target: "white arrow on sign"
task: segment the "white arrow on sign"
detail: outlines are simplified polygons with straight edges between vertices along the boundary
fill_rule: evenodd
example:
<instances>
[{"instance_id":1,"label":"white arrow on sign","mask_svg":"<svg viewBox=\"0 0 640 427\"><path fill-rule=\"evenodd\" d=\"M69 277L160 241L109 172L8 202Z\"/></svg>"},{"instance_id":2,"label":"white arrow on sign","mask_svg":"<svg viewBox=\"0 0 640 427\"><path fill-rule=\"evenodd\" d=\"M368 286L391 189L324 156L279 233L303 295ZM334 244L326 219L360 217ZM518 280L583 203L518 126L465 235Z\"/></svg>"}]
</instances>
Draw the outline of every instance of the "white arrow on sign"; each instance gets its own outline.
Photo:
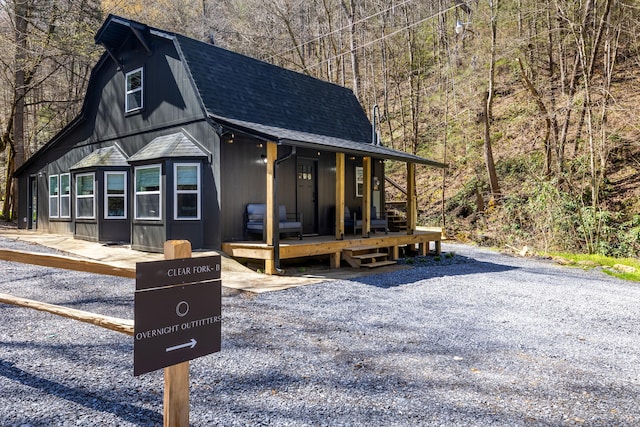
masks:
<instances>
[{"instance_id":1,"label":"white arrow on sign","mask_svg":"<svg viewBox=\"0 0 640 427\"><path fill-rule=\"evenodd\" d=\"M166 352L169 352L177 350L188 347L193 348L196 346L197 342L193 337L189 342L182 344L166 348Z\"/></svg>"}]
</instances>

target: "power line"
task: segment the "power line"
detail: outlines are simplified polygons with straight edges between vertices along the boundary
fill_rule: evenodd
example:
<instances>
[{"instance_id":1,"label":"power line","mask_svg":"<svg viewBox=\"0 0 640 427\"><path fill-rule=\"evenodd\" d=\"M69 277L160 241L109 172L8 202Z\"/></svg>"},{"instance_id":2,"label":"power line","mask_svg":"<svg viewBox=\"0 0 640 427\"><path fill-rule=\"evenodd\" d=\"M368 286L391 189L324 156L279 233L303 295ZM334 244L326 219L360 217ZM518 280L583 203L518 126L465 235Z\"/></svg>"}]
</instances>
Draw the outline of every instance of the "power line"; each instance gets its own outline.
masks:
<instances>
[{"instance_id":1,"label":"power line","mask_svg":"<svg viewBox=\"0 0 640 427\"><path fill-rule=\"evenodd\" d=\"M371 45L389 37L391 37L403 31L418 25L436 17L458 7L454 5L446 9L401 28L391 33L385 35L376 39L358 46L357 45L357 49L361 49ZM306 71L312 68L314 68L332 60L339 58L346 55L350 53L350 51L348 51L325 59L321 61L309 66L302 69L301 71Z\"/></svg>"},{"instance_id":2,"label":"power line","mask_svg":"<svg viewBox=\"0 0 640 427\"><path fill-rule=\"evenodd\" d=\"M341 31L348 28L350 26L348 25L342 27L321 35L314 38L277 54L274 54L265 59L268 61L275 57L280 56L298 49L311 43L315 42L328 36ZM397 4L380 11L354 22L353 25L359 24L395 8L397 7L401 7L410 2L415 0L405 0L403 3Z\"/></svg>"}]
</instances>

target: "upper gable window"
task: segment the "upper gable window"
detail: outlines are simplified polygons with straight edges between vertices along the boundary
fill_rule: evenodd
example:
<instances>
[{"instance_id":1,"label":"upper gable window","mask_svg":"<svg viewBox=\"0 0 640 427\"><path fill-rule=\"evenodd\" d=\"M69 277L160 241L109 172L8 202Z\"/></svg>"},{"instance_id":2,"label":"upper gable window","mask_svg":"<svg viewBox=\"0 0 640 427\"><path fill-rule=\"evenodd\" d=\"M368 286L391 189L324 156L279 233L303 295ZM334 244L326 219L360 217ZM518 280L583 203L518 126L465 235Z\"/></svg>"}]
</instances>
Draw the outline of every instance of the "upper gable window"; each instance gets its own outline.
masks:
<instances>
[{"instance_id":1,"label":"upper gable window","mask_svg":"<svg viewBox=\"0 0 640 427\"><path fill-rule=\"evenodd\" d=\"M138 68L138 69L128 72L125 77L126 82L125 95L125 112L128 113L137 111L143 109L143 68Z\"/></svg>"}]
</instances>

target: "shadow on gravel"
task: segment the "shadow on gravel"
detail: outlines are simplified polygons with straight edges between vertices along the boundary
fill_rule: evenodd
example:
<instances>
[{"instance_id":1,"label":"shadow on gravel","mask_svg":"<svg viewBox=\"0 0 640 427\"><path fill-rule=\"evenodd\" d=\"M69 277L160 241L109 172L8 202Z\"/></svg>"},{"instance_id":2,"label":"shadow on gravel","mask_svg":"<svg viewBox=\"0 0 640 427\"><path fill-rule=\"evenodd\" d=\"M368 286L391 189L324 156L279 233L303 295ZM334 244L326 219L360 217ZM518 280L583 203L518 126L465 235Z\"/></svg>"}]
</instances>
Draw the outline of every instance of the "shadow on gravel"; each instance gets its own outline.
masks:
<instances>
[{"instance_id":1,"label":"shadow on gravel","mask_svg":"<svg viewBox=\"0 0 640 427\"><path fill-rule=\"evenodd\" d=\"M431 260L423 263L417 262L411 268L390 273L384 273L376 275L365 276L353 279L353 281L382 288L390 288L414 283L418 281L450 276L469 275L487 273L499 273L514 270L519 267L480 261L466 257L457 255L451 260L434 261L432 257Z\"/></svg>"},{"instance_id":2,"label":"shadow on gravel","mask_svg":"<svg viewBox=\"0 0 640 427\"><path fill-rule=\"evenodd\" d=\"M14 366L11 362L0 360L0 375L5 377L10 380L15 381L44 392L100 412L109 412L126 421L137 425L144 424L149 424L149 422L163 424L163 419L162 414L130 404L126 404L107 400L96 394L80 390L46 379L39 377Z\"/></svg>"}]
</instances>

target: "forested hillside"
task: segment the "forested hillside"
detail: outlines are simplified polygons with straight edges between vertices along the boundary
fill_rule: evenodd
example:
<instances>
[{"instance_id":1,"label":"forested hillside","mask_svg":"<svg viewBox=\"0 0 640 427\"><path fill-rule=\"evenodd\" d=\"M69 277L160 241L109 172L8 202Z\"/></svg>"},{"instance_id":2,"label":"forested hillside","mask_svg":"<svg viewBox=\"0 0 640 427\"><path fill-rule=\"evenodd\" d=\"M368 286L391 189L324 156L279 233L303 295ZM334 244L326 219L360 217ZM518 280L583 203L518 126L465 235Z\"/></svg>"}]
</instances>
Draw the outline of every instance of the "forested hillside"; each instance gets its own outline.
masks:
<instances>
[{"instance_id":1,"label":"forested hillside","mask_svg":"<svg viewBox=\"0 0 640 427\"><path fill-rule=\"evenodd\" d=\"M622 256L640 255L640 119L636 111L640 103L640 6L636 0L344 0L51 0L8 0L0 3L0 80L0 145L5 175L31 155L78 113L91 69L102 50L93 44L93 35L110 12L202 40L351 88L368 114L378 122L383 144L449 164L447 171L420 167L418 174L421 224L444 225L449 236L497 245L528 246L543 250L571 250ZM404 165L388 164L388 176L401 184L405 176ZM2 209L6 217L11 210L11 197L5 197ZM386 200L403 199L391 189ZM9 186L2 185L1 195L9 194Z\"/></svg>"}]
</instances>

